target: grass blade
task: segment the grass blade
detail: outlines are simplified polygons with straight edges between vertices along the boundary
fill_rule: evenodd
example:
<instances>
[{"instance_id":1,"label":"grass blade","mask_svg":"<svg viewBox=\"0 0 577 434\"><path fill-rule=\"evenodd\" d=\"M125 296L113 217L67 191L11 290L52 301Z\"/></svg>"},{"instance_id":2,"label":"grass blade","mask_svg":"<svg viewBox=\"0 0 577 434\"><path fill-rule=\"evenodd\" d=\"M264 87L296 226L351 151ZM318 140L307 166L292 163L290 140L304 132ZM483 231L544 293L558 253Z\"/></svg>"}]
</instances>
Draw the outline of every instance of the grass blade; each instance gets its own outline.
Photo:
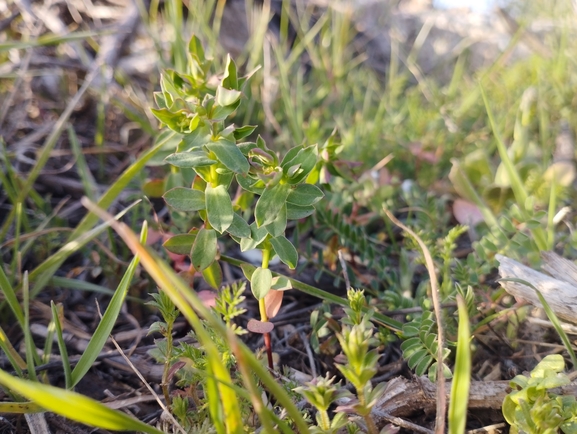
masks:
<instances>
[{"instance_id":1,"label":"grass blade","mask_svg":"<svg viewBox=\"0 0 577 434\"><path fill-rule=\"evenodd\" d=\"M29 280L35 282L34 289L31 295L33 299L52 277L55 272L69 255L77 251L87 243L107 229L109 225L104 223L81 235L75 239L69 242L62 247L54 254L39 265L30 273ZM119 219L124 215L139 202L136 202L117 214L115 218Z\"/></svg>"},{"instance_id":2,"label":"grass blade","mask_svg":"<svg viewBox=\"0 0 577 434\"><path fill-rule=\"evenodd\" d=\"M0 369L0 384L32 401L45 409L61 415L69 419L77 421L87 425L112 430L128 430L154 434L163 434L161 431L138 420L132 418L123 413L113 410L94 400L74 392L65 390L52 386L13 377L4 371Z\"/></svg>"},{"instance_id":3,"label":"grass blade","mask_svg":"<svg viewBox=\"0 0 577 434\"><path fill-rule=\"evenodd\" d=\"M84 194L92 200L95 200L94 193L95 180L91 173L83 153L82 152L82 148L75 131L70 124L67 129L69 140L76 162L76 169L84 188Z\"/></svg>"},{"instance_id":4,"label":"grass blade","mask_svg":"<svg viewBox=\"0 0 577 434\"><path fill-rule=\"evenodd\" d=\"M4 353L7 357L15 371L21 376L23 372L23 370L27 369L27 365L18 352L14 348L12 345L3 329L0 326L0 348Z\"/></svg>"},{"instance_id":5,"label":"grass blade","mask_svg":"<svg viewBox=\"0 0 577 434\"><path fill-rule=\"evenodd\" d=\"M92 31L82 31L80 32L70 33L66 35L61 35L49 34L41 36L39 38L27 41L12 41L0 43L0 53L6 51L14 49L23 49L44 46L58 45L74 41L83 40L97 36L104 36L112 31L102 31L98 32Z\"/></svg>"},{"instance_id":6,"label":"grass blade","mask_svg":"<svg viewBox=\"0 0 577 434\"><path fill-rule=\"evenodd\" d=\"M34 403L30 402L0 402L0 413L23 414L28 414L40 412L46 411L41 407Z\"/></svg>"},{"instance_id":7,"label":"grass blade","mask_svg":"<svg viewBox=\"0 0 577 434\"><path fill-rule=\"evenodd\" d=\"M30 329L30 312L29 308L30 304L30 296L28 280L28 274L26 271L23 276L22 293L23 291L24 319L24 329L23 329L25 345L27 370L29 378L38 382L35 370L35 362L38 358Z\"/></svg>"},{"instance_id":8,"label":"grass blade","mask_svg":"<svg viewBox=\"0 0 577 434\"><path fill-rule=\"evenodd\" d=\"M120 312L137 267L139 263L139 259L136 255L129 265L117 289L100 321L85 350L71 374L71 379L70 388L74 387L86 374L100 353L106 342L112 330ZM142 229L140 239L141 243L145 244L148 230L146 222Z\"/></svg>"},{"instance_id":9,"label":"grass blade","mask_svg":"<svg viewBox=\"0 0 577 434\"><path fill-rule=\"evenodd\" d=\"M458 293L457 297L458 309L458 337L455 366L450 399L448 419L449 425L449 434L460 434L465 432L471 375L470 329L467 308L466 304L462 296Z\"/></svg>"},{"instance_id":10,"label":"grass blade","mask_svg":"<svg viewBox=\"0 0 577 434\"><path fill-rule=\"evenodd\" d=\"M485 92L480 84L480 89L493 134L496 140L499 155L509 177L512 189L517 203L521 210L526 210L526 204L528 196L520 176L509 156L505 145L498 129ZM540 250L547 250L547 238L544 229L539 227L531 230L536 243Z\"/></svg>"},{"instance_id":11,"label":"grass blade","mask_svg":"<svg viewBox=\"0 0 577 434\"><path fill-rule=\"evenodd\" d=\"M88 230L97 223L98 217L92 213L88 213L82 220L70 236L68 247L60 249L58 259L54 255L36 267L30 274L30 281L36 282L32 296L36 295L69 255L72 254L107 227L107 225L100 225L101 231ZM107 209L118 196L136 176L140 175L147 162L157 154L162 148L176 133L171 133L166 136L165 140L160 141L152 148L141 156L129 167L122 174L109 188L103 195L98 202L98 206ZM129 208L116 215L119 217L127 212ZM43 281L39 282L41 276L43 276ZM87 237L88 233L92 236Z\"/></svg>"},{"instance_id":12,"label":"grass blade","mask_svg":"<svg viewBox=\"0 0 577 434\"><path fill-rule=\"evenodd\" d=\"M56 329L57 339L59 350L62 360L63 367L65 379L65 385L66 389L70 389L73 387L71 379L71 371L69 359L67 350L65 342L63 337L62 320L61 322L62 316L61 306L56 306L52 300L51 303L51 307L53 319Z\"/></svg>"},{"instance_id":13,"label":"grass blade","mask_svg":"<svg viewBox=\"0 0 577 434\"><path fill-rule=\"evenodd\" d=\"M106 287L92 283L75 279L57 276L53 276L49 281L51 285L60 287L65 288L91 292L108 295L112 297L115 293L115 291ZM144 301L137 297L127 296L126 300L139 301L142 303Z\"/></svg>"},{"instance_id":14,"label":"grass blade","mask_svg":"<svg viewBox=\"0 0 577 434\"><path fill-rule=\"evenodd\" d=\"M17 320L23 329L25 325L24 322L24 314L16 295L16 294L6 275L2 266L0 266L0 290L4 295L4 297Z\"/></svg>"}]
</instances>

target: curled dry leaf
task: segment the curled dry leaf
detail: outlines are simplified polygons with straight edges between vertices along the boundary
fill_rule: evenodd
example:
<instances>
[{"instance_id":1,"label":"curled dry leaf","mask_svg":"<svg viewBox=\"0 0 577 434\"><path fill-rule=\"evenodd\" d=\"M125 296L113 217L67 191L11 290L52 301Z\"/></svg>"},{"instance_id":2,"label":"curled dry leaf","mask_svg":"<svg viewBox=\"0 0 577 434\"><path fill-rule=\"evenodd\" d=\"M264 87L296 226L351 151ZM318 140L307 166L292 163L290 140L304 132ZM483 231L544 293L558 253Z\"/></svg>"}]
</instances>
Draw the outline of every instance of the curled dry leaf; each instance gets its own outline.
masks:
<instances>
[{"instance_id":1,"label":"curled dry leaf","mask_svg":"<svg viewBox=\"0 0 577 434\"><path fill-rule=\"evenodd\" d=\"M264 322L254 319L250 319L247 325L247 329L251 332L261 334L270 333L274 328L274 324L270 322Z\"/></svg>"},{"instance_id":2,"label":"curled dry leaf","mask_svg":"<svg viewBox=\"0 0 577 434\"><path fill-rule=\"evenodd\" d=\"M213 291L206 290L202 290L197 293L197 295L202 302L205 306L210 308L215 306L216 302L216 296L217 294Z\"/></svg>"},{"instance_id":3,"label":"curled dry leaf","mask_svg":"<svg viewBox=\"0 0 577 434\"><path fill-rule=\"evenodd\" d=\"M481 212L478 207L474 203L467 201L463 199L456 199L453 204L453 213L455 218L460 224L469 226L474 227L478 224L484 222L483 216Z\"/></svg>"},{"instance_id":4,"label":"curled dry leaf","mask_svg":"<svg viewBox=\"0 0 577 434\"><path fill-rule=\"evenodd\" d=\"M419 142L414 142L409 145L409 149L414 156L419 160L433 164L439 163L439 156L434 152L430 151L426 151L423 144Z\"/></svg>"},{"instance_id":5,"label":"curled dry leaf","mask_svg":"<svg viewBox=\"0 0 577 434\"><path fill-rule=\"evenodd\" d=\"M277 314L282 304L283 296L283 291L271 289L264 298L265 307L266 313L268 318L274 318Z\"/></svg>"}]
</instances>

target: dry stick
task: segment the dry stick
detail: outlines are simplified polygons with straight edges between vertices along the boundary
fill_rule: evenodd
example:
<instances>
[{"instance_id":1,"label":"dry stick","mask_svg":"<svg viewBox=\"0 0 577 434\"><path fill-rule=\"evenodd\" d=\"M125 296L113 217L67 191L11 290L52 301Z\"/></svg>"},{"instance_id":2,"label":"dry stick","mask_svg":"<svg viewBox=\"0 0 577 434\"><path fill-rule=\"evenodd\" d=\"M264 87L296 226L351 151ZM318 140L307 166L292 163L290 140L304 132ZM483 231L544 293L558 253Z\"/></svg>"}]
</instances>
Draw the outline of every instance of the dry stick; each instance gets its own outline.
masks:
<instances>
[{"instance_id":1,"label":"dry stick","mask_svg":"<svg viewBox=\"0 0 577 434\"><path fill-rule=\"evenodd\" d=\"M427 434L433 434L433 431L428 429L421 426L405 420L399 417L393 416L383 412L373 410L378 416L387 421L402 428L408 429L418 433Z\"/></svg>"},{"instance_id":2,"label":"dry stick","mask_svg":"<svg viewBox=\"0 0 577 434\"><path fill-rule=\"evenodd\" d=\"M350 279L349 278L347 270L346 262L344 258L344 256L342 252L342 249L339 249L337 253L341 266L346 285L347 290L351 289Z\"/></svg>"},{"instance_id":3,"label":"dry stick","mask_svg":"<svg viewBox=\"0 0 577 434\"><path fill-rule=\"evenodd\" d=\"M306 350L307 355L309 359L309 362L311 366L311 373L313 377L313 378L317 378L318 374L316 370L315 361L312 351L311 347L306 336L303 332L299 332L299 336Z\"/></svg>"},{"instance_id":4,"label":"dry stick","mask_svg":"<svg viewBox=\"0 0 577 434\"><path fill-rule=\"evenodd\" d=\"M391 221L410 235L419 245L422 250L427 270L430 277L432 297L433 304L438 330L437 373L436 373L438 385L437 386L437 397L435 429L435 434L443 434L445 429L446 400L445 391L445 381L443 369L443 360L444 340L441 313L441 307L439 299L439 288L434 265L431 255L427 247L417 234L398 220L390 211L383 207L384 212Z\"/></svg>"}]
</instances>

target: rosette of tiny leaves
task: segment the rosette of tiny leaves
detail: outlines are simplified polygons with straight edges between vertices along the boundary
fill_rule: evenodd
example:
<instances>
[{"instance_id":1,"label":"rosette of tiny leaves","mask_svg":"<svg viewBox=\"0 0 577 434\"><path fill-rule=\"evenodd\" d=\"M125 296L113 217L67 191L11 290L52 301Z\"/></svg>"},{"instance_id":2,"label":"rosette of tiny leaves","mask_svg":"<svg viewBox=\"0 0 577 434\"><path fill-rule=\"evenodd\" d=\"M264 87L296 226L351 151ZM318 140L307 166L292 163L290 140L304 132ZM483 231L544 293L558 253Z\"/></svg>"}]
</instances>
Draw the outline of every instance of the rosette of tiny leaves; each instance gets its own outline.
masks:
<instances>
[{"instance_id":1,"label":"rosette of tiny leaves","mask_svg":"<svg viewBox=\"0 0 577 434\"><path fill-rule=\"evenodd\" d=\"M558 354L546 356L533 370L529 377L518 375L509 383L513 391L506 396L501 409L507 422L511 425L510 432L515 433L529 432L537 434L556 433L560 430L564 433L577 433L577 402L574 396L562 396L551 392L552 389L570 384L572 380L563 372L565 365L563 357Z\"/></svg>"},{"instance_id":2,"label":"rosette of tiny leaves","mask_svg":"<svg viewBox=\"0 0 577 434\"><path fill-rule=\"evenodd\" d=\"M333 384L335 377L329 378L328 372L326 377L319 377L311 382L305 383L305 386L298 387L293 390L304 396L306 400L314 406L318 412L316 416L317 427L311 428L311 432L317 433L330 434L335 433L347 423L346 413L337 413L335 417L331 420L328 412L329 407L338 399L353 396L348 390L339 387L339 384Z\"/></svg>"},{"instance_id":3,"label":"rosette of tiny leaves","mask_svg":"<svg viewBox=\"0 0 577 434\"><path fill-rule=\"evenodd\" d=\"M352 410L364 418L367 427L370 434L374 434L378 432L375 424L370 415L372 409L383 394L385 389L385 383L381 383L373 388L371 380L377 372L377 366L379 355L376 349L369 350L370 346L377 343L373 336L372 325L365 316L361 322L352 326L344 325L341 333L337 334L343 352L347 359L346 365L336 364L336 366L347 380L355 387L357 394L357 399L340 409L346 411Z\"/></svg>"}]
</instances>

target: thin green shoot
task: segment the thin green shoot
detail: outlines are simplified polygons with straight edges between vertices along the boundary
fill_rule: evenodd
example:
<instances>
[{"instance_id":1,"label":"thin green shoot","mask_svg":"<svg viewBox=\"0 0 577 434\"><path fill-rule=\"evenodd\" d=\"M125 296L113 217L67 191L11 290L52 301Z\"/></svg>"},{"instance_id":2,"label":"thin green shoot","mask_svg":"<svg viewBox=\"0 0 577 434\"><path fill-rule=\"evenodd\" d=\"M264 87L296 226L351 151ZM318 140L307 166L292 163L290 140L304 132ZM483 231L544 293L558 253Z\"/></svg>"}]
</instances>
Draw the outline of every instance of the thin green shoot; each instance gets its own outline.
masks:
<instances>
[{"instance_id":1,"label":"thin green shoot","mask_svg":"<svg viewBox=\"0 0 577 434\"><path fill-rule=\"evenodd\" d=\"M449 430L449 434L460 434L465 432L471 375L471 361L470 340L471 338L468 313L466 303L462 296L458 293L457 297L458 309L458 334L457 349L453 380L452 385L448 416Z\"/></svg>"},{"instance_id":2,"label":"thin green shoot","mask_svg":"<svg viewBox=\"0 0 577 434\"><path fill-rule=\"evenodd\" d=\"M62 311L62 307L56 305L52 300L51 304L52 318L56 328L56 333L59 350L62 361L63 368L65 380L65 387L69 390L73 388L72 378L71 373L71 367L67 349L66 346L63 335L62 319L63 319Z\"/></svg>"}]
</instances>

